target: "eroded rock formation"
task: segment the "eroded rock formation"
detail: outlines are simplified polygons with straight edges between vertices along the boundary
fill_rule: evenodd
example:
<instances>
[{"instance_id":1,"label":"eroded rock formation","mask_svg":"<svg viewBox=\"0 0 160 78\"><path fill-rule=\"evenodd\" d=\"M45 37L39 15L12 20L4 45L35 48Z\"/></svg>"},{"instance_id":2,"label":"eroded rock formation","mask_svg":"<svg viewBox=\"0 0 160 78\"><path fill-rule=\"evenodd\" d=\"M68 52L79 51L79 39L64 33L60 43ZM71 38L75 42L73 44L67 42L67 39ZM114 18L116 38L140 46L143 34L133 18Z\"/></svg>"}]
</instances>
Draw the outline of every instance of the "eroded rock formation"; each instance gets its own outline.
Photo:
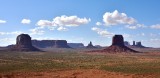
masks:
<instances>
[{"instance_id":1,"label":"eroded rock formation","mask_svg":"<svg viewBox=\"0 0 160 78\"><path fill-rule=\"evenodd\" d=\"M75 48L85 48L84 44L82 43L67 43L70 47Z\"/></svg>"},{"instance_id":2,"label":"eroded rock formation","mask_svg":"<svg viewBox=\"0 0 160 78\"><path fill-rule=\"evenodd\" d=\"M124 42L125 46L126 46L130 48L148 48L150 47L146 47L141 44L141 42L137 42L133 41L133 45L130 45L129 42L126 41Z\"/></svg>"},{"instance_id":3,"label":"eroded rock formation","mask_svg":"<svg viewBox=\"0 0 160 78\"><path fill-rule=\"evenodd\" d=\"M134 40L133 42L133 46L135 46L136 45Z\"/></svg>"},{"instance_id":4,"label":"eroded rock formation","mask_svg":"<svg viewBox=\"0 0 160 78\"><path fill-rule=\"evenodd\" d=\"M124 40L122 35L115 35L114 37L113 35L112 41L112 45L110 46L124 46Z\"/></svg>"},{"instance_id":5,"label":"eroded rock formation","mask_svg":"<svg viewBox=\"0 0 160 78\"><path fill-rule=\"evenodd\" d=\"M130 46L130 43L128 41L124 41L124 45L126 46Z\"/></svg>"},{"instance_id":6,"label":"eroded rock formation","mask_svg":"<svg viewBox=\"0 0 160 78\"><path fill-rule=\"evenodd\" d=\"M119 53L126 52L124 53L129 52L138 52L134 50L129 48L128 47L124 45L124 40L122 35L114 35L112 39L112 45L102 50L96 51L93 52L100 52L113 53Z\"/></svg>"},{"instance_id":7,"label":"eroded rock formation","mask_svg":"<svg viewBox=\"0 0 160 78\"><path fill-rule=\"evenodd\" d=\"M112 39L112 45L105 49L104 50L104 51L109 52L138 52L134 50L129 48L128 47L124 45L124 40L122 35L114 35Z\"/></svg>"},{"instance_id":8,"label":"eroded rock formation","mask_svg":"<svg viewBox=\"0 0 160 78\"><path fill-rule=\"evenodd\" d=\"M16 41L16 46L24 48L22 47L26 48L24 47L28 47L32 46L31 39L31 37L27 34L21 34L17 36Z\"/></svg>"},{"instance_id":9,"label":"eroded rock formation","mask_svg":"<svg viewBox=\"0 0 160 78\"><path fill-rule=\"evenodd\" d=\"M65 40L55 40L55 45L52 47L57 48L71 48L67 45L67 41Z\"/></svg>"},{"instance_id":10,"label":"eroded rock formation","mask_svg":"<svg viewBox=\"0 0 160 78\"><path fill-rule=\"evenodd\" d=\"M32 44L37 47L42 48L52 47L57 48L70 48L70 45L69 47L66 40L32 40Z\"/></svg>"},{"instance_id":11,"label":"eroded rock formation","mask_svg":"<svg viewBox=\"0 0 160 78\"><path fill-rule=\"evenodd\" d=\"M17 36L16 41L16 45L15 45L12 47L11 48L12 51L40 51L40 50L32 46L31 37L27 34L21 34Z\"/></svg>"},{"instance_id":12,"label":"eroded rock formation","mask_svg":"<svg viewBox=\"0 0 160 78\"><path fill-rule=\"evenodd\" d=\"M87 48L96 48L95 45L94 47L91 41L90 42L86 47Z\"/></svg>"},{"instance_id":13,"label":"eroded rock formation","mask_svg":"<svg viewBox=\"0 0 160 78\"><path fill-rule=\"evenodd\" d=\"M32 44L37 47L42 48L53 47L55 43L55 40L32 40Z\"/></svg>"},{"instance_id":14,"label":"eroded rock formation","mask_svg":"<svg viewBox=\"0 0 160 78\"><path fill-rule=\"evenodd\" d=\"M144 46L140 43L142 42L136 42L136 45L132 45L135 47L142 48L148 48Z\"/></svg>"}]
</instances>

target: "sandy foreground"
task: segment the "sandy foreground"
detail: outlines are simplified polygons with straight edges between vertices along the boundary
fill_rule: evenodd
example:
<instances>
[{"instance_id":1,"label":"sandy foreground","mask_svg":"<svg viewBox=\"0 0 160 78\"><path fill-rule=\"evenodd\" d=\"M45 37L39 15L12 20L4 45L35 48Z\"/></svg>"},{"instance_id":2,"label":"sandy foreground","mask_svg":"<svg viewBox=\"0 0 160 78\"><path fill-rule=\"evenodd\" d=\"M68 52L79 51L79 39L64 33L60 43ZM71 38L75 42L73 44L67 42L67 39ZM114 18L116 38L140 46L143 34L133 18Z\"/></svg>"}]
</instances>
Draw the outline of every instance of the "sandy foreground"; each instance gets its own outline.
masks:
<instances>
[{"instance_id":1,"label":"sandy foreground","mask_svg":"<svg viewBox=\"0 0 160 78\"><path fill-rule=\"evenodd\" d=\"M5 74L1 74L0 77L1 78L158 78L158 75L152 74L130 74L118 73L105 71L96 69L80 69L78 70L68 70L62 71L42 72L28 72L30 73L26 72L20 73L16 72L18 73Z\"/></svg>"}]
</instances>

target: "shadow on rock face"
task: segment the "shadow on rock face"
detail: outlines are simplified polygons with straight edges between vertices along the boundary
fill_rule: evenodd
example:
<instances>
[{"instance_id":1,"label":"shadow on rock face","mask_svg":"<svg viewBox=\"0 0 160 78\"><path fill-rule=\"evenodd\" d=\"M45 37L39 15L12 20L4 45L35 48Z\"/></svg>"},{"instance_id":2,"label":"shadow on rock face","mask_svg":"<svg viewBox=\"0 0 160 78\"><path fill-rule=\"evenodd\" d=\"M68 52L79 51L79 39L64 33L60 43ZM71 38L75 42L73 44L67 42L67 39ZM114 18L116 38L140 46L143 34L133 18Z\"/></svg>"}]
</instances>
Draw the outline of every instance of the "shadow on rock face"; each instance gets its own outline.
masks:
<instances>
[{"instance_id":1,"label":"shadow on rock face","mask_svg":"<svg viewBox=\"0 0 160 78\"><path fill-rule=\"evenodd\" d=\"M34 47L33 45L32 47L31 37L27 34L20 34L19 36L18 34L16 41L16 45L15 45L9 49L12 51L41 51L39 49Z\"/></svg>"}]
</instances>

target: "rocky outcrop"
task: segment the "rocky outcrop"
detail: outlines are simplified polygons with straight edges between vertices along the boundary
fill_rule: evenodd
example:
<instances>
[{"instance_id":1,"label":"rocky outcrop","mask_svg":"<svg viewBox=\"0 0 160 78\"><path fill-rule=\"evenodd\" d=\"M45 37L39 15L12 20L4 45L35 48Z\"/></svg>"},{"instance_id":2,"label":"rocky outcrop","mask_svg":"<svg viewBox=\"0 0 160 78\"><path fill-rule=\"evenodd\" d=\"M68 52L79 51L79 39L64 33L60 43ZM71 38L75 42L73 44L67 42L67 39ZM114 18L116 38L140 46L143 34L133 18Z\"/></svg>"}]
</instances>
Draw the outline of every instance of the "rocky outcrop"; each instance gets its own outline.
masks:
<instances>
[{"instance_id":1,"label":"rocky outcrop","mask_svg":"<svg viewBox=\"0 0 160 78\"><path fill-rule=\"evenodd\" d=\"M31 37L27 34L20 34L19 36L18 34L16 41L16 45L12 46L11 49L13 51L40 51L40 50L32 46Z\"/></svg>"},{"instance_id":2,"label":"rocky outcrop","mask_svg":"<svg viewBox=\"0 0 160 78\"><path fill-rule=\"evenodd\" d=\"M124 45L126 46L130 46L130 43L128 41L124 41Z\"/></svg>"},{"instance_id":3,"label":"rocky outcrop","mask_svg":"<svg viewBox=\"0 0 160 78\"><path fill-rule=\"evenodd\" d=\"M93 52L100 52L113 53L119 53L126 52L124 53L133 52L138 52L134 50L129 48L128 47L124 45L124 40L122 35L114 35L112 39L112 45L102 50L96 51Z\"/></svg>"},{"instance_id":4,"label":"rocky outcrop","mask_svg":"<svg viewBox=\"0 0 160 78\"><path fill-rule=\"evenodd\" d=\"M124 40L122 35L115 35L114 37L113 35L112 41L112 45L110 46L124 46Z\"/></svg>"},{"instance_id":5,"label":"rocky outcrop","mask_svg":"<svg viewBox=\"0 0 160 78\"><path fill-rule=\"evenodd\" d=\"M133 46L135 46L136 45L134 40L133 42Z\"/></svg>"},{"instance_id":6,"label":"rocky outcrop","mask_svg":"<svg viewBox=\"0 0 160 78\"><path fill-rule=\"evenodd\" d=\"M86 47L87 48L96 48L95 45L94 47L91 41L90 42Z\"/></svg>"},{"instance_id":7,"label":"rocky outcrop","mask_svg":"<svg viewBox=\"0 0 160 78\"><path fill-rule=\"evenodd\" d=\"M136 42L136 46L142 47L140 46L142 46L141 42Z\"/></svg>"},{"instance_id":8,"label":"rocky outcrop","mask_svg":"<svg viewBox=\"0 0 160 78\"><path fill-rule=\"evenodd\" d=\"M124 40L122 35L115 35L114 37L113 35L112 41L112 45L105 49L104 50L104 51L111 52L136 52L136 51L131 49L124 45Z\"/></svg>"},{"instance_id":9,"label":"rocky outcrop","mask_svg":"<svg viewBox=\"0 0 160 78\"><path fill-rule=\"evenodd\" d=\"M55 40L32 40L32 44L37 47L42 48L53 47L55 44Z\"/></svg>"},{"instance_id":10,"label":"rocky outcrop","mask_svg":"<svg viewBox=\"0 0 160 78\"><path fill-rule=\"evenodd\" d=\"M37 47L42 48L52 47L57 48L70 48L70 45L69 47L66 40L32 40L32 44Z\"/></svg>"},{"instance_id":11,"label":"rocky outcrop","mask_svg":"<svg viewBox=\"0 0 160 78\"><path fill-rule=\"evenodd\" d=\"M134 40L132 45L128 44L130 43L126 41L124 42L125 46L132 48L148 48L150 47L146 47L141 44L141 42L135 42Z\"/></svg>"},{"instance_id":12,"label":"rocky outcrop","mask_svg":"<svg viewBox=\"0 0 160 78\"><path fill-rule=\"evenodd\" d=\"M32 46L31 39L31 37L27 34L21 34L17 36L16 41L16 46L23 47L28 47Z\"/></svg>"},{"instance_id":13,"label":"rocky outcrop","mask_svg":"<svg viewBox=\"0 0 160 78\"><path fill-rule=\"evenodd\" d=\"M85 48L84 44L82 43L67 43L70 47L75 48Z\"/></svg>"},{"instance_id":14,"label":"rocky outcrop","mask_svg":"<svg viewBox=\"0 0 160 78\"><path fill-rule=\"evenodd\" d=\"M66 40L55 40L55 43L53 47L56 48L70 48L68 45Z\"/></svg>"},{"instance_id":15,"label":"rocky outcrop","mask_svg":"<svg viewBox=\"0 0 160 78\"><path fill-rule=\"evenodd\" d=\"M142 42L136 42L135 46L133 43L134 48L135 47L140 48L148 48L144 46L140 43Z\"/></svg>"}]
</instances>

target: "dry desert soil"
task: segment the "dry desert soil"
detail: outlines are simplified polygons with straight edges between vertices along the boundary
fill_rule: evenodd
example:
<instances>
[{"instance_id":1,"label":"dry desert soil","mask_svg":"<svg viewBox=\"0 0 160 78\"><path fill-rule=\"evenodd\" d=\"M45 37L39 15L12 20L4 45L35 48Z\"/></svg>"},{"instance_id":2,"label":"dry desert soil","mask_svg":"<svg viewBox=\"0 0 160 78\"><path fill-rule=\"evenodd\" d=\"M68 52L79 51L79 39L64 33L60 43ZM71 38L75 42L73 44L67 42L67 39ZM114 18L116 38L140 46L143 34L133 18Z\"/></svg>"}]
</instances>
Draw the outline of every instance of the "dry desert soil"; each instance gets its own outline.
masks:
<instances>
[{"instance_id":1,"label":"dry desert soil","mask_svg":"<svg viewBox=\"0 0 160 78\"><path fill-rule=\"evenodd\" d=\"M3 52L5 51L0 52L0 78L160 78L160 50L158 49L136 49L140 51L144 51L144 53L118 53L114 54L104 53L92 53L84 52L84 50L63 49L60 49L56 50L49 50L45 52Z\"/></svg>"}]
</instances>

